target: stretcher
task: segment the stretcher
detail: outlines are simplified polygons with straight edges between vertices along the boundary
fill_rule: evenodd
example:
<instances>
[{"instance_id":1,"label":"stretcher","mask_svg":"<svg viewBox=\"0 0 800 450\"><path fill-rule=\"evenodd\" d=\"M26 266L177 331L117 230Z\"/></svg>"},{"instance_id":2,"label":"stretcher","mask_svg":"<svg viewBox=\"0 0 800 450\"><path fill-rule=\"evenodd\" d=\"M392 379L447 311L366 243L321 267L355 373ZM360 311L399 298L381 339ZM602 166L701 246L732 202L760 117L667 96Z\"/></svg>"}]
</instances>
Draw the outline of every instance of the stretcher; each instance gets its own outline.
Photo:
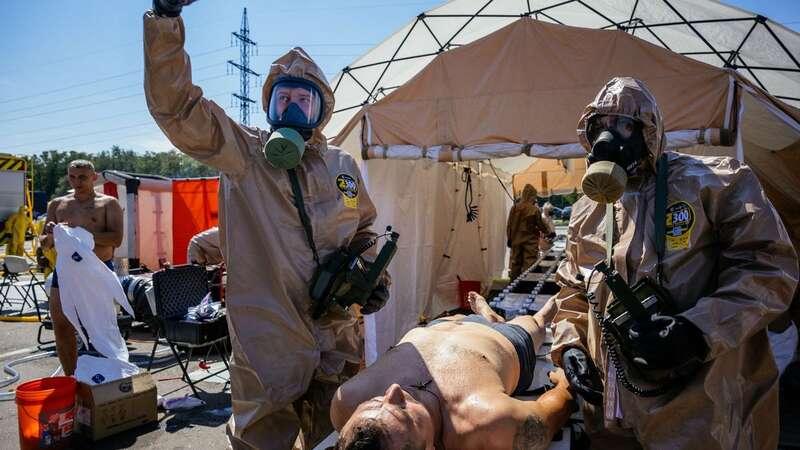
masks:
<instances>
[{"instance_id":1,"label":"stretcher","mask_svg":"<svg viewBox=\"0 0 800 450\"><path fill-rule=\"evenodd\" d=\"M549 348L552 343L552 336L551 331L548 327L545 340L538 353L543 356L538 356L533 379L529 391L536 391L551 383L548 376L548 372L556 369L549 357ZM571 450L571 426L569 422L563 429L559 440L554 440L547 449L549 450ZM314 450L327 450L333 448L338 437L338 433L334 432L314 448ZM579 411L571 415L570 422L582 420ZM524 395L515 397L524 400L534 400L539 396L535 395L525 396Z\"/></svg>"}]
</instances>

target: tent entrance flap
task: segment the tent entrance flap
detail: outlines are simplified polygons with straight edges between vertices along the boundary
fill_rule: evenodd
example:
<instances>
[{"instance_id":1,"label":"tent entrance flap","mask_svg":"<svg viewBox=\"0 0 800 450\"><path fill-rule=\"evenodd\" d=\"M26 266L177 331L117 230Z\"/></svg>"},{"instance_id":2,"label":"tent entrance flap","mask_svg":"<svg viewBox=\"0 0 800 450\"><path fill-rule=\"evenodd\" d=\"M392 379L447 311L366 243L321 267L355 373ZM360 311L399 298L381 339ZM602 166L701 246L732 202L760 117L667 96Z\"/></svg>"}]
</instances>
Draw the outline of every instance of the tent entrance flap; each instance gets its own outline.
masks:
<instances>
[{"instance_id":1,"label":"tent entrance flap","mask_svg":"<svg viewBox=\"0 0 800 450\"><path fill-rule=\"evenodd\" d=\"M465 280L480 280L483 286L488 286L494 277L501 277L506 265L505 225L511 201L489 166L478 162L450 164L440 164L429 160L401 161L371 160L364 163L370 197L376 205L396 205L380 209L374 228L379 229L390 224L404 235L389 271L393 280L390 290L392 300L380 311L373 315L376 322L367 322L367 363L372 362L407 331L416 326L421 317L432 319L445 312L459 307L458 278ZM462 179L463 168L469 166L472 172L473 205L478 206L478 218L467 223L465 204L465 183Z\"/></svg>"}]
</instances>

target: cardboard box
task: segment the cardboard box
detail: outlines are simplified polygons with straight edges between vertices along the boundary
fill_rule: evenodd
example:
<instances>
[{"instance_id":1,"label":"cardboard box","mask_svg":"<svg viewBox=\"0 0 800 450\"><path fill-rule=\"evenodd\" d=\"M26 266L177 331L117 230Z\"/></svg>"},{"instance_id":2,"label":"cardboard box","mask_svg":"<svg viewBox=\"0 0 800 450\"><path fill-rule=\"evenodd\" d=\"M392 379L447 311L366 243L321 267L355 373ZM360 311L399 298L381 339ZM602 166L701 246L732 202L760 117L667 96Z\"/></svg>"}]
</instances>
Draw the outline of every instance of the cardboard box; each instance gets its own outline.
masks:
<instances>
[{"instance_id":1,"label":"cardboard box","mask_svg":"<svg viewBox=\"0 0 800 450\"><path fill-rule=\"evenodd\" d=\"M78 382L77 387L76 414L77 432L86 436L94 441L157 420L157 393L155 383L150 374L145 371L134 376L93 386Z\"/></svg>"}]
</instances>

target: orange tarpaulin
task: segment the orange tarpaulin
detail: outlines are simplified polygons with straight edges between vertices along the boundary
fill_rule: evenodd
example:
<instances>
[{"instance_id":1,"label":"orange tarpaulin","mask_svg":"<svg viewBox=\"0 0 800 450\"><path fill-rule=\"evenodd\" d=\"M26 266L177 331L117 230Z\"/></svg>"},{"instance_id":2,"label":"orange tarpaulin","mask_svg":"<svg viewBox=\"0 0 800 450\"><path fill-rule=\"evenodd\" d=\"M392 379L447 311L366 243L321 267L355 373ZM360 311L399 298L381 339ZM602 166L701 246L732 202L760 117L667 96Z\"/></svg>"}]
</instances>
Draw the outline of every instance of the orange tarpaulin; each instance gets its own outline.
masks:
<instances>
[{"instance_id":1,"label":"orange tarpaulin","mask_svg":"<svg viewBox=\"0 0 800 450\"><path fill-rule=\"evenodd\" d=\"M172 260L173 264L185 264L188 244L192 236L211 227L218 225L218 178L204 178L202 179L177 179L172 182L173 218L173 253Z\"/></svg>"}]
</instances>

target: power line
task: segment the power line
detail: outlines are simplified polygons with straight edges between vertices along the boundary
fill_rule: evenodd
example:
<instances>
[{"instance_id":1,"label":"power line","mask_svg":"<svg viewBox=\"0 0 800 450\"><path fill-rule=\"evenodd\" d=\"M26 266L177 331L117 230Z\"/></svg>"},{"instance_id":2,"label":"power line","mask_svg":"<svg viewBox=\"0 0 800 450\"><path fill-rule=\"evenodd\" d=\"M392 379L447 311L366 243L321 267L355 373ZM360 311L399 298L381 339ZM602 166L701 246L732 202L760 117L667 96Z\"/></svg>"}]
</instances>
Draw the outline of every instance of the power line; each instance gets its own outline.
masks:
<instances>
[{"instance_id":1,"label":"power line","mask_svg":"<svg viewBox=\"0 0 800 450\"><path fill-rule=\"evenodd\" d=\"M67 61L81 58L135 45L144 45L141 39L128 41L108 47L92 50L77 54L57 59L40 61L35 66L50 65ZM319 7L314 10L341 10L364 9L370 9L382 7L427 6L431 7L438 5L439 1L430 1L428 2L371 3L367 4L325 7ZM317 44L296 44L278 45L272 45L270 46L291 47L298 45L303 46L371 46L375 44L356 44L358 43L334 44L325 43ZM193 27L223 22L231 19L233 17L225 16L219 16L210 20L189 24ZM274 10L272 12L295 12L299 11L306 12L308 8L286 8L288 9ZM4 100L0 100L0 104L26 98L28 96ZM193 56L198 56L201 54L196 54Z\"/></svg>"},{"instance_id":2,"label":"power line","mask_svg":"<svg viewBox=\"0 0 800 450\"><path fill-rule=\"evenodd\" d=\"M258 48L286 48L301 47L305 48L322 47L370 47L376 45L376 43L342 43L338 44L334 43L318 43L314 44L304 43L294 43L292 44L270 44L258 45Z\"/></svg>"},{"instance_id":3,"label":"power line","mask_svg":"<svg viewBox=\"0 0 800 450\"><path fill-rule=\"evenodd\" d=\"M80 58L87 56L106 52L135 45L143 46L143 39L136 39L100 49L90 50L86 52L61 58L62 59L39 61L33 65L36 66L48 65ZM218 23L231 19L233 17L228 17L224 16L216 16L212 19L196 23L192 23L194 27Z\"/></svg>"},{"instance_id":4,"label":"power line","mask_svg":"<svg viewBox=\"0 0 800 450\"><path fill-rule=\"evenodd\" d=\"M139 110L126 112L109 116L104 116L100 118L95 118L59 125L61 126L47 126L45 130L50 131L63 128L67 128L72 126L86 124L86 123L103 121L134 114L140 114L147 113L148 109L141 109ZM39 127L30 129L20 132L16 132L13 134L0 136L0 138L6 138L10 136L17 136L34 133L40 133L43 131L43 127Z\"/></svg>"},{"instance_id":5,"label":"power line","mask_svg":"<svg viewBox=\"0 0 800 450\"><path fill-rule=\"evenodd\" d=\"M240 117L240 122L249 126L249 116L252 105L257 102L249 97L249 90L250 86L249 77L251 74L257 78L261 75L250 69L250 57L255 53L253 47L257 48L258 44L249 38L250 30L247 15L247 8L243 9L241 26L239 32L232 32L232 40L236 46L240 48L240 60L238 64L230 60L227 61L229 65L239 70L240 76L240 92L232 94L233 98L239 101Z\"/></svg>"},{"instance_id":6,"label":"power line","mask_svg":"<svg viewBox=\"0 0 800 450\"><path fill-rule=\"evenodd\" d=\"M71 85L51 90L8 99L0 100L0 104L3 104L64 91L97 83L127 76L143 73L143 69L139 69L92 80ZM190 55L193 59L207 55L231 49L231 47L222 47L217 49L196 53ZM310 47L315 46L370 46L374 44L298 44L302 46ZM324 57L330 56L332 57L359 56L362 54L317 54L313 56ZM286 47L290 48L299 45L297 44L276 45L264 45L258 48L275 47L279 48ZM282 56L284 53L270 53L257 56Z\"/></svg>"},{"instance_id":7,"label":"power line","mask_svg":"<svg viewBox=\"0 0 800 450\"><path fill-rule=\"evenodd\" d=\"M147 132L145 133L138 133L122 136L115 137L101 140L94 141L86 143L74 144L67 144L63 147L74 147L72 148L80 147L84 147L90 145L124 139L128 139L134 137L148 136L152 135L152 132ZM222 108L227 112L231 113L230 108Z\"/></svg>"},{"instance_id":8,"label":"power line","mask_svg":"<svg viewBox=\"0 0 800 450\"><path fill-rule=\"evenodd\" d=\"M310 53L311 58L322 57L341 57L348 56L346 57L362 56L364 53ZM259 57L273 57L271 58L282 56L286 53L262 53L254 56Z\"/></svg>"},{"instance_id":9,"label":"power line","mask_svg":"<svg viewBox=\"0 0 800 450\"><path fill-rule=\"evenodd\" d=\"M105 77L75 84L51 90L9 99L0 100L0 104L3 104L54 93L85 86L101 82L132 75L135 74L143 74L144 70L142 68L137 70L131 71ZM221 48L195 54L194 57L198 57L230 49L230 47L223 47Z\"/></svg>"},{"instance_id":10,"label":"power line","mask_svg":"<svg viewBox=\"0 0 800 450\"><path fill-rule=\"evenodd\" d=\"M148 109L140 109L138 110L125 112L108 116L107 115L97 118L88 119L54 126L46 126L47 131L48 131L80 125L92 122L99 122L135 114L143 114L148 113ZM40 133L43 131L43 127L36 127L24 131L16 132L12 134L0 135L0 138L6 138L14 136L14 137L33 133ZM206 98L211 99L219 96L219 94L208 96ZM195 82L201 82L209 79L202 79Z\"/></svg>"},{"instance_id":11,"label":"power line","mask_svg":"<svg viewBox=\"0 0 800 450\"><path fill-rule=\"evenodd\" d=\"M148 120L148 121L132 125L113 128L104 129L87 133L82 133L46 139L34 142L30 142L12 145L18 147L23 147L37 145L45 143L61 141L74 138L94 135L107 133L121 130L128 129L155 123L153 119ZM227 94L225 91L204 97L208 100ZM142 113L147 112L147 110L142 111L133 111ZM123 115L128 115L132 113L126 113ZM85 123L90 121L84 121Z\"/></svg>"},{"instance_id":12,"label":"power line","mask_svg":"<svg viewBox=\"0 0 800 450\"><path fill-rule=\"evenodd\" d=\"M315 10L335 10L368 9L384 7L421 6L419 5L431 6L436 5L440 2L434 1L429 2L410 2L388 3L373 3L357 5L353 5L326 7L315 8ZM0 100L0 104L17 101L35 96L43 95L83 86L98 82L143 72L138 70L72 85L65 87L38 93L4 100ZM143 40L135 40L102 49L88 51L77 55L38 64L49 64L87 56L137 44L142 44ZM346 43L342 44L319 43L317 44L300 44L307 46L371 46L375 44ZM228 19L231 17L219 17L212 20L190 24L193 26L206 25L210 23L219 23ZM192 54L192 58L228 49L231 47L224 47L206 52ZM275 10L272 12L284 12L307 11L307 8L289 8L287 9ZM317 55L320 56L359 56L357 55ZM281 47L292 47L298 44L288 44ZM272 47L277 45L268 45Z\"/></svg>"},{"instance_id":13,"label":"power line","mask_svg":"<svg viewBox=\"0 0 800 450\"><path fill-rule=\"evenodd\" d=\"M0 100L0 104L11 102L34 97L53 93L84 86L95 83L123 77L143 72L140 70L135 70L133 71L127 72L93 80L72 85L60 88L29 95L4 100Z\"/></svg>"},{"instance_id":14,"label":"power line","mask_svg":"<svg viewBox=\"0 0 800 450\"><path fill-rule=\"evenodd\" d=\"M6 123L12 122L24 119L43 116L60 112L69 111L111 102L131 98L142 96L145 95L140 92L139 93L123 96L113 98L84 104L70 107L47 111L39 113L8 119L1 119ZM202 80L198 80L197 82L206 81L228 76L228 73L208 78Z\"/></svg>"},{"instance_id":15,"label":"power line","mask_svg":"<svg viewBox=\"0 0 800 450\"><path fill-rule=\"evenodd\" d=\"M44 107L50 107L55 104L65 103L70 101L84 99L84 98L121 90L133 87L142 87L142 81L123 86L90 93L78 96L52 101L42 104L35 105L16 109L17 110L0 111L0 114L8 114ZM217 63L197 68L193 68L193 72L201 71L206 69L223 65L223 63Z\"/></svg>"},{"instance_id":16,"label":"power line","mask_svg":"<svg viewBox=\"0 0 800 450\"><path fill-rule=\"evenodd\" d=\"M84 133L61 137L52 139L48 139L35 142L19 144L15 146L22 147L27 147L66 140L78 137L90 136L128 129L135 128L147 125L152 125L156 122L149 120L148 121L132 125L104 130L101 130L89 133Z\"/></svg>"},{"instance_id":17,"label":"power line","mask_svg":"<svg viewBox=\"0 0 800 450\"><path fill-rule=\"evenodd\" d=\"M372 9L382 7L392 7L415 6L423 6L421 5L429 6L438 5L440 1L429 1L427 2L415 2L393 3L371 3L356 5L321 7L315 7L314 11L326 10L331 11L335 11L357 9ZM289 8L287 9L274 10L273 12L290 12L301 11L306 12L309 8Z\"/></svg>"}]
</instances>

